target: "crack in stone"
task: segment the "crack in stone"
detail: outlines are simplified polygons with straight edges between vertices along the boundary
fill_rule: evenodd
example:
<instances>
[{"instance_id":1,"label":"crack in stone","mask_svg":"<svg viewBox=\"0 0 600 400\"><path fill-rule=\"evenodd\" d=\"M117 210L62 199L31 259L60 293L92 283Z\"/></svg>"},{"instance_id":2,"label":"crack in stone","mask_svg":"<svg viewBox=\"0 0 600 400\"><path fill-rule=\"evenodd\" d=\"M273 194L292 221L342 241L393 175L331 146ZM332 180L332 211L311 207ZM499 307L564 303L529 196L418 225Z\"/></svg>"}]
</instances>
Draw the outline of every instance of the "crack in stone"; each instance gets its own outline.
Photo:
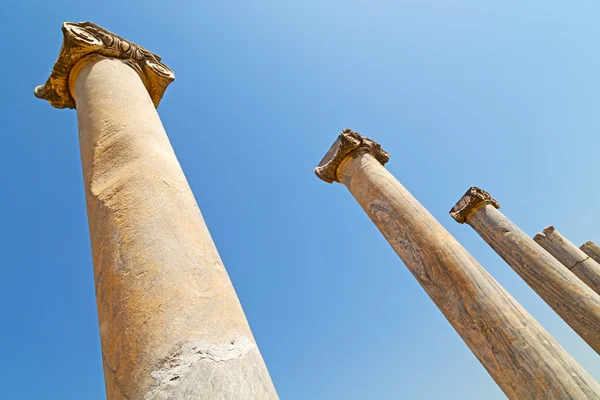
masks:
<instances>
[{"instance_id":1,"label":"crack in stone","mask_svg":"<svg viewBox=\"0 0 600 400\"><path fill-rule=\"evenodd\" d=\"M193 365L198 362L204 360L209 360L213 362L226 362L235 359L241 358L251 351L257 348L255 343L245 336L241 336L224 344L214 344L198 341L190 341L176 346L169 356L160 361L156 369L151 372L151 376L156 379L156 383L144 397L145 400L156 399L168 399L170 396L170 388L178 385L182 380L191 370Z\"/></svg>"},{"instance_id":2,"label":"crack in stone","mask_svg":"<svg viewBox=\"0 0 600 400\"><path fill-rule=\"evenodd\" d=\"M577 265L582 263L590 259L592 257L588 256L587 257L581 260L576 262L573 266L567 268L570 270L571 270L577 266Z\"/></svg>"},{"instance_id":3,"label":"crack in stone","mask_svg":"<svg viewBox=\"0 0 600 400\"><path fill-rule=\"evenodd\" d=\"M116 376L116 370L110 365L106 359L106 358L103 353L102 356L102 360L113 376L113 381L115 386L119 389L120 393L123 397L126 400L130 400L129 396L126 394L124 389L121 385Z\"/></svg>"}]
</instances>

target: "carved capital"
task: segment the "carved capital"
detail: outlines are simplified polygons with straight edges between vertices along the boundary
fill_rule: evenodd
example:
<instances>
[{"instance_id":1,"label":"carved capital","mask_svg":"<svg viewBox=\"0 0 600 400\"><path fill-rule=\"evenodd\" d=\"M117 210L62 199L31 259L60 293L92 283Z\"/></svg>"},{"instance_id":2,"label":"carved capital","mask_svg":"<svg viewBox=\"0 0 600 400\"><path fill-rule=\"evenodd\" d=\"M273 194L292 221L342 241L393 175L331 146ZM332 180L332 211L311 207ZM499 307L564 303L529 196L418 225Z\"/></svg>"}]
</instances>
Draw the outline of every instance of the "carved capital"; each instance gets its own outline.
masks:
<instances>
[{"instance_id":1,"label":"carved capital","mask_svg":"<svg viewBox=\"0 0 600 400\"><path fill-rule=\"evenodd\" d=\"M580 248L581 250L585 251L585 249L592 247L597 246L593 241L588 241L581 245Z\"/></svg>"},{"instance_id":2,"label":"carved capital","mask_svg":"<svg viewBox=\"0 0 600 400\"><path fill-rule=\"evenodd\" d=\"M126 40L90 22L74 23L67 22L62 24L63 43L57 60L48 79L44 85L36 87L34 93L36 97L47 100L51 105L57 108L76 108L75 100L72 95L74 89L69 87L69 75L76 63L86 56L92 54L97 54L107 57L122 59L138 72L156 108L157 107L167 87L174 79L174 73L161 62L161 58L157 55L132 42Z\"/></svg>"},{"instance_id":3,"label":"carved capital","mask_svg":"<svg viewBox=\"0 0 600 400\"><path fill-rule=\"evenodd\" d=\"M383 150L378 143L359 134L349 129L344 129L327 153L315 169L315 175L326 182L330 183L338 181L337 176L337 169L345 158L349 157L353 157L361 153L368 153L374 156L383 166L389 159L389 154Z\"/></svg>"},{"instance_id":4,"label":"carved capital","mask_svg":"<svg viewBox=\"0 0 600 400\"><path fill-rule=\"evenodd\" d=\"M465 223L468 217L471 213L482 205L489 204L497 209L501 208L499 204L495 199L493 199L489 193L476 187L471 187L462 197L450 211L450 215L459 223Z\"/></svg>"},{"instance_id":5,"label":"carved capital","mask_svg":"<svg viewBox=\"0 0 600 400\"><path fill-rule=\"evenodd\" d=\"M556 231L555 227L553 226L547 226L549 227L545 227L541 233L537 233L534 237L534 240L539 243L541 241L548 240L552 241L551 236L553 236Z\"/></svg>"},{"instance_id":6,"label":"carved capital","mask_svg":"<svg viewBox=\"0 0 600 400\"><path fill-rule=\"evenodd\" d=\"M556 231L555 227L552 225L550 226L548 226L543 229L543 234L547 236L554 234Z\"/></svg>"}]
</instances>

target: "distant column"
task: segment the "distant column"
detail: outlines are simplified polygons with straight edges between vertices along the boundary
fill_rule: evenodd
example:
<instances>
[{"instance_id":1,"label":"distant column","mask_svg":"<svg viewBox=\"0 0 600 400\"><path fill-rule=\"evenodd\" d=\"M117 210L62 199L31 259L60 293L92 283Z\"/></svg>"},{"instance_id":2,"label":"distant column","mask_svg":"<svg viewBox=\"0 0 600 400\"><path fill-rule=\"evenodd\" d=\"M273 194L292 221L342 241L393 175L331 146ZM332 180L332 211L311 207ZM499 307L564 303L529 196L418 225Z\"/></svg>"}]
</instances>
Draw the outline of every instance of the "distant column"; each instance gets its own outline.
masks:
<instances>
[{"instance_id":1,"label":"distant column","mask_svg":"<svg viewBox=\"0 0 600 400\"><path fill-rule=\"evenodd\" d=\"M64 23L63 28L64 42L47 84L35 89L35 95L58 108L76 108L93 260L102 351L107 396L109 400L202 399L276 399L277 395L231 283L155 109L168 85L175 78L170 69L160 62L160 57L91 23Z\"/></svg>"},{"instance_id":2,"label":"distant column","mask_svg":"<svg viewBox=\"0 0 600 400\"><path fill-rule=\"evenodd\" d=\"M593 241L589 241L585 243L579 248L583 251L583 252L589 256L595 261L600 264L600 246L596 245Z\"/></svg>"},{"instance_id":3,"label":"distant column","mask_svg":"<svg viewBox=\"0 0 600 400\"><path fill-rule=\"evenodd\" d=\"M600 294L600 264L596 262L574 244L569 241L558 232L553 226L549 226L539 233L534 236L534 240L542 247L553 256L597 293Z\"/></svg>"},{"instance_id":4,"label":"distant column","mask_svg":"<svg viewBox=\"0 0 600 400\"><path fill-rule=\"evenodd\" d=\"M600 386L483 268L383 166L390 157L377 143L350 130L344 130L315 170L318 177L327 182L340 182L345 185L444 315L504 392L511 399L581 399L600 398Z\"/></svg>"},{"instance_id":5,"label":"distant column","mask_svg":"<svg viewBox=\"0 0 600 400\"><path fill-rule=\"evenodd\" d=\"M450 215L459 223L467 223L509 264L541 298L598 353L600 353L600 296L591 289L545 250L534 242L530 237L498 210L499 204L487 192L472 186L450 211Z\"/></svg>"}]
</instances>

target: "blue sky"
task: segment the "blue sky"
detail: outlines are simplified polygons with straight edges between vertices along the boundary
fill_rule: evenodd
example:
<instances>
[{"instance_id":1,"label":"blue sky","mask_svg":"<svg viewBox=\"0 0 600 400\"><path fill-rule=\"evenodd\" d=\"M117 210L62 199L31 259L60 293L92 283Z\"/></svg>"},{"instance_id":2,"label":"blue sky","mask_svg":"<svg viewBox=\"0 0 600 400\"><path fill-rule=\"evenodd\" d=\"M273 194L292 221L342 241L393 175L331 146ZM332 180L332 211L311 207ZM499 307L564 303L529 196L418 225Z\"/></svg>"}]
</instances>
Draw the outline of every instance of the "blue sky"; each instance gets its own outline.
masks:
<instances>
[{"instance_id":1,"label":"blue sky","mask_svg":"<svg viewBox=\"0 0 600 400\"><path fill-rule=\"evenodd\" d=\"M5 307L1 328L0 397L7 399L104 399L104 390L75 111L55 109L33 96L33 88L46 80L61 46L61 22L90 20L161 55L177 75L158 111L224 261L282 399L503 399L503 395L343 186L320 182L311 172L342 129L348 127L379 141L392 157L387 167L496 278L597 380L600 376L598 357L469 227L455 223L447 213L468 187L476 185L490 192L501 204L503 212L531 236L552 224L573 242L600 241L600 188L597 184L600 118L600 27L598 2L534 1L302 1L139 2L121 1L87 2L68 0L60 2L10 1L3 5L3 48L2 145L0 149L0 207L3 211L0 302Z\"/></svg>"}]
</instances>

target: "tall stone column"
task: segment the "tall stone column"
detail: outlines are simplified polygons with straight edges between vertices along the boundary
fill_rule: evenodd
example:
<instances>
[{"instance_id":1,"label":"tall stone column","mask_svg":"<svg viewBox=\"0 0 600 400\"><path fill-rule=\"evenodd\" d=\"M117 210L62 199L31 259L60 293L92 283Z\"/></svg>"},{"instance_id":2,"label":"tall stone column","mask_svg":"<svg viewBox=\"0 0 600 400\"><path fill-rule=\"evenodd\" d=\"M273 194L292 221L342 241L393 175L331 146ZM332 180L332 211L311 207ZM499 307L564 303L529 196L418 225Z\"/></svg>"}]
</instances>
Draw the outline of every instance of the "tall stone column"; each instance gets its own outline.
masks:
<instances>
[{"instance_id":1,"label":"tall stone column","mask_svg":"<svg viewBox=\"0 0 600 400\"><path fill-rule=\"evenodd\" d=\"M277 395L234 290L155 109L168 85L175 78L170 69L160 62L160 57L91 23L63 24L64 42L47 84L35 89L35 95L58 108L76 108L93 260L99 322L107 395L108 399L276 399Z\"/></svg>"},{"instance_id":2,"label":"tall stone column","mask_svg":"<svg viewBox=\"0 0 600 400\"><path fill-rule=\"evenodd\" d=\"M600 246L596 245L593 241L589 241L580 246L581 250L595 261L600 264Z\"/></svg>"},{"instance_id":3,"label":"tall stone column","mask_svg":"<svg viewBox=\"0 0 600 400\"><path fill-rule=\"evenodd\" d=\"M511 399L579 399L600 398L600 386L476 261L394 177L383 166L389 157L378 144L350 130L344 130L315 170L318 177L327 182L338 181L345 185L440 310L504 392Z\"/></svg>"},{"instance_id":4,"label":"tall stone column","mask_svg":"<svg viewBox=\"0 0 600 400\"><path fill-rule=\"evenodd\" d=\"M566 269L562 264L536 243L524 232L498 210L499 204L487 192L472 186L451 210L450 214L458 223L467 223L507 262L543 300L598 353L600 353L600 296L573 274Z\"/></svg>"},{"instance_id":5,"label":"tall stone column","mask_svg":"<svg viewBox=\"0 0 600 400\"><path fill-rule=\"evenodd\" d=\"M595 261L575 245L560 234L552 225L544 229L542 233L539 233L534 236L534 241L542 247L597 293L600 294L600 264Z\"/></svg>"}]
</instances>

